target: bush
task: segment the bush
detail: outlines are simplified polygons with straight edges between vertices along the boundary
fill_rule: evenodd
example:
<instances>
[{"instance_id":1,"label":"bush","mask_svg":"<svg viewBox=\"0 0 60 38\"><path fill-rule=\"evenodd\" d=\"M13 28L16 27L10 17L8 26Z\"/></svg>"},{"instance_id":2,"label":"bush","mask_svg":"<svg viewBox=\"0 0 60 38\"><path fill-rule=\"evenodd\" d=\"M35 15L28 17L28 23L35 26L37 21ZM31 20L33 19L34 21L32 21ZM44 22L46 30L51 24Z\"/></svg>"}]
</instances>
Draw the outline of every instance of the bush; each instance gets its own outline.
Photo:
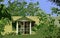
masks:
<instances>
[{"instance_id":1,"label":"bush","mask_svg":"<svg viewBox=\"0 0 60 38\"><path fill-rule=\"evenodd\" d=\"M6 34L4 35L13 36L17 34L13 32L11 33Z\"/></svg>"}]
</instances>

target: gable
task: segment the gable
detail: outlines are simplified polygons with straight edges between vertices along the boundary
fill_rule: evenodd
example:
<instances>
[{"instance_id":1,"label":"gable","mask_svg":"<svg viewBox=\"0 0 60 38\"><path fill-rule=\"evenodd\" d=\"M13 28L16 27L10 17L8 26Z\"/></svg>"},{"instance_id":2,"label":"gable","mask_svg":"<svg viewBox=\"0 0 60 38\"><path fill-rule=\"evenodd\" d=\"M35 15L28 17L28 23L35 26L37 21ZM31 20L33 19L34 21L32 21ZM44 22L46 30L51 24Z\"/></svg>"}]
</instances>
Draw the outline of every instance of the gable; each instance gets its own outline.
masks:
<instances>
[{"instance_id":1,"label":"gable","mask_svg":"<svg viewBox=\"0 0 60 38\"><path fill-rule=\"evenodd\" d=\"M17 21L25 21L23 20L30 21L34 21L31 19L26 17L22 17L16 20Z\"/></svg>"},{"instance_id":2,"label":"gable","mask_svg":"<svg viewBox=\"0 0 60 38\"><path fill-rule=\"evenodd\" d=\"M35 21L37 25L38 23L39 25L39 21L38 16L27 16L23 18L22 16L12 16L12 20L14 21L19 20L26 20Z\"/></svg>"}]
</instances>

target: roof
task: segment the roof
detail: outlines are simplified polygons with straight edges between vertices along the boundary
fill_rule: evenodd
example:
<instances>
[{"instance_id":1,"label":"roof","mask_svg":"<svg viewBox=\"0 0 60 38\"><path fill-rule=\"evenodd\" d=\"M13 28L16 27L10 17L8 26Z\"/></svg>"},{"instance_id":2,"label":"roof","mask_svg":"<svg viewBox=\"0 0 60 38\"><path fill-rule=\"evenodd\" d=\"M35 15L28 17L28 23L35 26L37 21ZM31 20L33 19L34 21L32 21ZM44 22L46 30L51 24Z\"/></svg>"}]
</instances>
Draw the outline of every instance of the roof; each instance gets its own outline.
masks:
<instances>
[{"instance_id":1,"label":"roof","mask_svg":"<svg viewBox=\"0 0 60 38\"><path fill-rule=\"evenodd\" d=\"M29 19L27 19L25 20L35 21L36 24L39 24L39 20L38 16L26 16L24 17L23 22L25 19L25 17ZM12 21L15 22L13 21L17 21L21 20L23 16L12 16Z\"/></svg>"},{"instance_id":2,"label":"roof","mask_svg":"<svg viewBox=\"0 0 60 38\"><path fill-rule=\"evenodd\" d=\"M22 17L16 20L17 21L34 21L26 17Z\"/></svg>"}]
</instances>

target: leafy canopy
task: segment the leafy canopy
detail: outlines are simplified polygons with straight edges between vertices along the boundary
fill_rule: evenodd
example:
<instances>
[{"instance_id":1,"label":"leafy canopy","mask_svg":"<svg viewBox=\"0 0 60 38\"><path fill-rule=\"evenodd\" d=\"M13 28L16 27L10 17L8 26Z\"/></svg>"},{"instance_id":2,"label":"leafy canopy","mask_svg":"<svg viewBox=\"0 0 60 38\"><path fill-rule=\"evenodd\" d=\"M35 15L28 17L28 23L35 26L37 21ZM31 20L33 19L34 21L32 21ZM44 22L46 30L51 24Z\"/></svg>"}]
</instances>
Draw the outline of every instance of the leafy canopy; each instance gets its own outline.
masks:
<instances>
[{"instance_id":1,"label":"leafy canopy","mask_svg":"<svg viewBox=\"0 0 60 38\"><path fill-rule=\"evenodd\" d=\"M60 0L47 0L53 2L54 3L58 6L60 6Z\"/></svg>"}]
</instances>

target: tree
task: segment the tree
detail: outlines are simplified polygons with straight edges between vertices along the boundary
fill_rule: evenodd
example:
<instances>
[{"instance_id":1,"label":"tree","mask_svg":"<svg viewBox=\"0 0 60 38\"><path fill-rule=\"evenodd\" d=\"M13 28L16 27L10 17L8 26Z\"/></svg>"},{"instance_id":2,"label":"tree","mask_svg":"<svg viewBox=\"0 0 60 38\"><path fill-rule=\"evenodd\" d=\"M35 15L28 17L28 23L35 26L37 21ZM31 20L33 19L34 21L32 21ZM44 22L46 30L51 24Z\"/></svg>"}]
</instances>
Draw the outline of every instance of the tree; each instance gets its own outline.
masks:
<instances>
[{"instance_id":1,"label":"tree","mask_svg":"<svg viewBox=\"0 0 60 38\"><path fill-rule=\"evenodd\" d=\"M56 8L57 7L52 7L51 11L52 9L52 15L55 14L57 14L57 16L60 15L60 9ZM60 0L47 0L49 1L56 4L58 6L60 6Z\"/></svg>"},{"instance_id":2,"label":"tree","mask_svg":"<svg viewBox=\"0 0 60 38\"><path fill-rule=\"evenodd\" d=\"M9 5L8 6L8 10L12 16L18 16L21 15L19 16L23 15L21 16L25 15L25 8L24 8L27 3L25 2L18 2L18 0L11 3L10 1L8 1Z\"/></svg>"},{"instance_id":3,"label":"tree","mask_svg":"<svg viewBox=\"0 0 60 38\"><path fill-rule=\"evenodd\" d=\"M35 16L35 14L37 14L38 9L39 11L39 5L38 7L39 3L40 2L34 3L30 2L28 6L27 7L27 13L31 14L29 15L31 16Z\"/></svg>"},{"instance_id":4,"label":"tree","mask_svg":"<svg viewBox=\"0 0 60 38\"><path fill-rule=\"evenodd\" d=\"M11 15L12 14L8 13L7 8L3 5L5 4L1 4L0 7L0 19L3 18L9 18L7 19L11 20Z\"/></svg>"},{"instance_id":5,"label":"tree","mask_svg":"<svg viewBox=\"0 0 60 38\"><path fill-rule=\"evenodd\" d=\"M5 26L9 21L10 19L11 21L11 17L10 13L8 13L7 9L4 4L0 4L0 36L2 31L3 32L4 32L4 28Z\"/></svg>"},{"instance_id":6,"label":"tree","mask_svg":"<svg viewBox=\"0 0 60 38\"><path fill-rule=\"evenodd\" d=\"M54 38L57 37L58 29L56 25L54 25L54 21L55 21L55 19L53 19L51 16L46 14L46 13L43 12L42 10L39 10L37 15L39 19L39 21L40 22L39 25L35 26L37 30L37 33L38 33L37 35L39 35L42 36L43 38ZM36 31L35 29L34 31ZM43 36L44 36L44 37Z\"/></svg>"},{"instance_id":7,"label":"tree","mask_svg":"<svg viewBox=\"0 0 60 38\"><path fill-rule=\"evenodd\" d=\"M60 6L60 0L47 0L53 2L54 3L58 6Z\"/></svg>"},{"instance_id":8,"label":"tree","mask_svg":"<svg viewBox=\"0 0 60 38\"><path fill-rule=\"evenodd\" d=\"M52 15L55 14L57 14L57 17L60 13L60 9L53 7L52 7L51 11L52 9Z\"/></svg>"},{"instance_id":9,"label":"tree","mask_svg":"<svg viewBox=\"0 0 60 38\"><path fill-rule=\"evenodd\" d=\"M36 12L37 12L39 7L38 8L38 3L39 2L35 3L30 2L28 5L27 2L23 1L22 2L18 2L18 0L11 3L9 0L8 3L9 1L8 10L11 14L11 15L15 16L13 15L18 16L28 16L26 15L34 16Z\"/></svg>"},{"instance_id":10,"label":"tree","mask_svg":"<svg viewBox=\"0 0 60 38\"><path fill-rule=\"evenodd\" d=\"M0 2L4 1L5 0L0 0Z\"/></svg>"},{"instance_id":11,"label":"tree","mask_svg":"<svg viewBox=\"0 0 60 38\"><path fill-rule=\"evenodd\" d=\"M4 27L8 22L7 23L8 19L7 18L3 19L3 17L0 21L0 36L2 31L3 33L4 31Z\"/></svg>"}]
</instances>

